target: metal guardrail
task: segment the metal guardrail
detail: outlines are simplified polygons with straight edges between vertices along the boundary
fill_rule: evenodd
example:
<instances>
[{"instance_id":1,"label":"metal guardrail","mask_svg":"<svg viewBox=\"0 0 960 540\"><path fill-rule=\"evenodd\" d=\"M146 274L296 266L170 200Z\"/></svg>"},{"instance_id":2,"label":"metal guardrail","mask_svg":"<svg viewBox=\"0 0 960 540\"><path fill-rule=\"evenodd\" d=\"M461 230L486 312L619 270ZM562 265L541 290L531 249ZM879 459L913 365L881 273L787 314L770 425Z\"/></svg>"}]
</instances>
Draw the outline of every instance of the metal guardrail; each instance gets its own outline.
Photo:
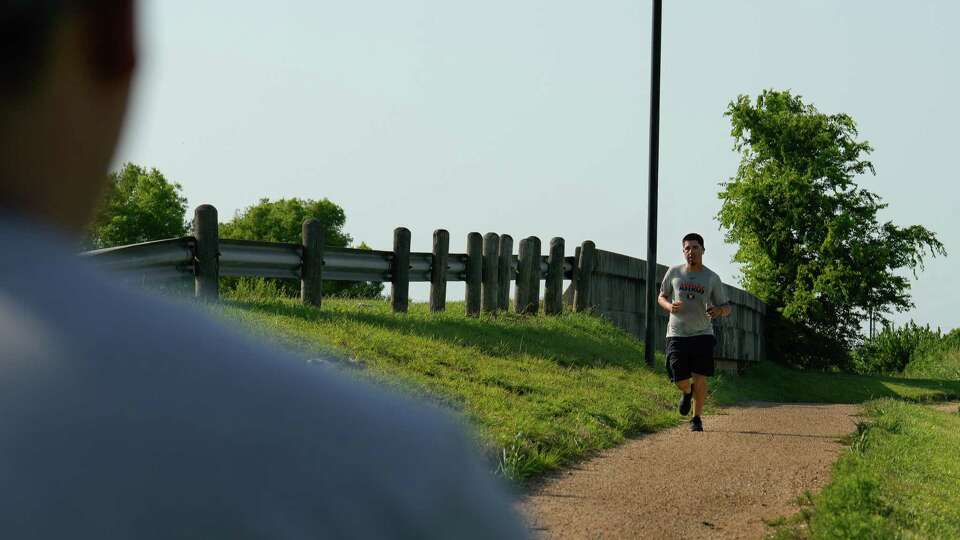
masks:
<instances>
[{"instance_id":1,"label":"metal guardrail","mask_svg":"<svg viewBox=\"0 0 960 540\"><path fill-rule=\"evenodd\" d=\"M193 237L183 237L83 252L81 256L96 257L98 266L106 270L126 274L132 279L159 280L185 278L194 274L193 262L195 241ZM221 276L301 279L302 246L296 244L227 239L220 239L219 271ZM351 248L325 247L323 261L323 279L334 281L364 281L387 282L391 281L392 252ZM434 255L427 252L411 252L409 280L413 282L430 282ZM446 275L447 281L466 281L467 254L449 254ZM563 265L564 279L572 278L575 257L566 257ZM548 276L548 256L541 256L539 263L539 274L542 279ZM518 256L513 254L510 272L511 281L518 276Z\"/></svg>"},{"instance_id":2,"label":"metal guardrail","mask_svg":"<svg viewBox=\"0 0 960 540\"><path fill-rule=\"evenodd\" d=\"M393 257L392 252L371 250L364 250L353 248L345 248L325 247L323 259L323 280L359 281L371 281L384 282L390 280L390 273ZM413 253L410 258L413 260Z\"/></svg>"},{"instance_id":3,"label":"metal guardrail","mask_svg":"<svg viewBox=\"0 0 960 540\"><path fill-rule=\"evenodd\" d=\"M551 239L549 254L541 252L541 241L534 236L521 240L518 253L513 255L513 239L508 235L469 233L467 239L467 253L449 253L449 233L442 229L435 230L433 252L410 252L410 230L400 227L394 230L394 249L387 251L325 246L321 221L307 218L302 224L301 243L267 242L220 238L216 208L203 204L195 210L192 236L91 251L82 255L95 259L102 268L115 272L120 280L148 282L193 278L195 297L213 301L219 297L219 277L255 277L300 280L300 300L309 305L321 306L324 281L390 282L393 311L406 312L409 304L409 283L415 282L431 283L430 311L445 310L446 282L466 282L466 306L468 315L508 309L512 303L517 313L537 313L540 306L542 281L544 314L562 313L563 279L570 279L582 300L589 287L590 270L582 271L579 257L564 257L564 241L559 238ZM581 248L593 251L593 243L587 240ZM433 267L439 261L446 266L439 271ZM510 291L514 283L516 294L511 302Z\"/></svg>"},{"instance_id":4,"label":"metal guardrail","mask_svg":"<svg viewBox=\"0 0 960 540\"><path fill-rule=\"evenodd\" d=\"M219 243L219 271L221 276L256 277L300 279L302 247L298 245L287 243L279 243L226 239L221 239Z\"/></svg>"},{"instance_id":5,"label":"metal guardrail","mask_svg":"<svg viewBox=\"0 0 960 540\"><path fill-rule=\"evenodd\" d=\"M85 252L80 256L95 257L97 265L106 270L122 274L127 280L162 281L174 279L182 279L193 276L193 267L194 253L192 236L183 238L167 239Z\"/></svg>"},{"instance_id":6,"label":"metal guardrail","mask_svg":"<svg viewBox=\"0 0 960 540\"><path fill-rule=\"evenodd\" d=\"M571 279L575 311L590 309L585 303L593 267L594 242L587 241L577 248L575 257L565 257L563 238L552 238L545 254L537 236L521 239L518 253L513 255L514 241L510 235L468 233L466 253L449 253L449 232L443 229L433 231L433 252L411 252L411 232L402 226L395 229L392 252L325 246L323 225L317 218L302 221L300 243L267 242L219 238L220 225L215 207L205 204L196 208L192 225L193 236L91 251L83 254L124 280L155 281L193 277L195 297L214 302L219 296L220 277L256 277L300 280L300 300L306 305L321 306L325 281L387 282L391 284L390 299L394 312L407 312L409 304L409 286L411 282L430 282L430 311L445 310L447 282L466 282L466 312L471 316L514 308L517 313L534 314L540 310L542 281L544 314L560 314L563 309L563 279ZM512 285L516 294L511 302L510 293ZM434 268L436 263L445 264L443 269Z\"/></svg>"}]
</instances>

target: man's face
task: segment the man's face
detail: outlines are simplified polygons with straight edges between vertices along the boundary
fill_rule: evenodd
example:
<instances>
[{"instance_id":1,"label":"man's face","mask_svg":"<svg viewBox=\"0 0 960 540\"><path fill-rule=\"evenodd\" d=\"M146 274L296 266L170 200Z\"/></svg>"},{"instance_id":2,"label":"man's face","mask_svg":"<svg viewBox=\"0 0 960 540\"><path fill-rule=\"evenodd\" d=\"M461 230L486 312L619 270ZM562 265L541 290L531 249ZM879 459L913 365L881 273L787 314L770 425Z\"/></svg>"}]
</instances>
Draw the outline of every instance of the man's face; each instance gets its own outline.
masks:
<instances>
[{"instance_id":1,"label":"man's face","mask_svg":"<svg viewBox=\"0 0 960 540\"><path fill-rule=\"evenodd\" d=\"M694 240L688 240L683 242L683 251L684 257L688 265L694 266L698 266L702 264L702 258L704 250L698 241Z\"/></svg>"}]
</instances>

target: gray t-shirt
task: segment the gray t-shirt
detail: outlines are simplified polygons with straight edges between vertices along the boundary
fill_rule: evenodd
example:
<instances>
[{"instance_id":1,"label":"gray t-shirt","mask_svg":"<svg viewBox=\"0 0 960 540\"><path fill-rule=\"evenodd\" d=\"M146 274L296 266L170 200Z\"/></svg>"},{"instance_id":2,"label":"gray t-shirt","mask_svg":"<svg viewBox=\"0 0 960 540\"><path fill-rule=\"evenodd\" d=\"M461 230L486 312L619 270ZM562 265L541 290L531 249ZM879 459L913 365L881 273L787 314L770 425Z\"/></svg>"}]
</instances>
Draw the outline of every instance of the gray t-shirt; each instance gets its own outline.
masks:
<instances>
[{"instance_id":1,"label":"gray t-shirt","mask_svg":"<svg viewBox=\"0 0 960 540\"><path fill-rule=\"evenodd\" d=\"M708 305L717 306L726 305L728 301L719 276L705 266L698 272L687 271L685 263L669 268L661 285L661 294L671 302L679 300L682 304L680 313L670 313L666 337L687 337L701 335L713 335L712 323L706 312Z\"/></svg>"},{"instance_id":2,"label":"gray t-shirt","mask_svg":"<svg viewBox=\"0 0 960 540\"><path fill-rule=\"evenodd\" d=\"M274 539L360 538L516 538L528 536L508 500L455 421L437 409L352 380L335 370L250 341L190 308L121 287L72 254L73 246L52 232L13 217L0 215L0 504L0 528L5 538Z\"/></svg>"}]
</instances>

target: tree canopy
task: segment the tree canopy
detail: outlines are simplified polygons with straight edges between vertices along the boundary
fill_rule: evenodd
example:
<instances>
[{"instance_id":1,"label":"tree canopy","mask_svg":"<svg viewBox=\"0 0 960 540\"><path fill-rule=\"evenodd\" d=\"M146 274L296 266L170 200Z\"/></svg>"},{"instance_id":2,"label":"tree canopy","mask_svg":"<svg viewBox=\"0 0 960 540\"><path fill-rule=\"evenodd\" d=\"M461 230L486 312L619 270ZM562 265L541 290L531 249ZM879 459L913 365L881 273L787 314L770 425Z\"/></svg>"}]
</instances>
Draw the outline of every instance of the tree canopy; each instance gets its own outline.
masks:
<instances>
[{"instance_id":1,"label":"tree canopy","mask_svg":"<svg viewBox=\"0 0 960 540\"><path fill-rule=\"evenodd\" d=\"M326 246L347 247L352 241L351 236L342 231L346 220L345 213L341 207L327 199L317 200L294 198L271 201L267 198L262 198L258 203L238 212L231 221L220 225L220 236L224 238L297 243L301 241L302 224L305 219L316 218L321 222Z\"/></svg>"},{"instance_id":2,"label":"tree canopy","mask_svg":"<svg viewBox=\"0 0 960 540\"><path fill-rule=\"evenodd\" d=\"M837 356L858 338L862 322L873 311L881 317L911 308L910 282L901 272L922 270L925 257L947 254L934 233L920 225L901 227L889 221L880 223L878 212L887 206L879 196L857 185L856 176L876 171L867 157L873 150L867 141L859 141L855 122L848 114L824 114L789 91L765 90L754 100L743 94L729 104L726 114L730 119L735 146L741 160L735 177L722 184L719 222L726 229L725 240L738 246L733 260L743 266L743 287L763 300L790 328L780 327L784 335L771 336L797 364L838 364Z\"/></svg>"},{"instance_id":3,"label":"tree canopy","mask_svg":"<svg viewBox=\"0 0 960 540\"><path fill-rule=\"evenodd\" d=\"M301 243L302 225L303 221L309 218L316 218L321 222L325 245L335 247L348 247L353 240L351 236L343 231L346 220L345 212L340 206L326 198L318 200L294 198L271 201L267 198L262 198L258 203L238 212L231 221L219 225L220 238L296 243ZM371 282L323 281L323 295L332 295L358 297L379 297L383 289L382 282ZM298 292L298 285L293 283L281 283L277 285L287 294L293 295ZM361 243L358 249L370 249L365 244Z\"/></svg>"},{"instance_id":4,"label":"tree canopy","mask_svg":"<svg viewBox=\"0 0 960 540\"><path fill-rule=\"evenodd\" d=\"M92 248L102 248L182 236L186 234L185 214L187 201L182 195L181 184L169 182L160 171L154 168L149 170L136 164L126 163L119 170L109 174L108 183L104 199L92 225L85 243Z\"/></svg>"}]
</instances>

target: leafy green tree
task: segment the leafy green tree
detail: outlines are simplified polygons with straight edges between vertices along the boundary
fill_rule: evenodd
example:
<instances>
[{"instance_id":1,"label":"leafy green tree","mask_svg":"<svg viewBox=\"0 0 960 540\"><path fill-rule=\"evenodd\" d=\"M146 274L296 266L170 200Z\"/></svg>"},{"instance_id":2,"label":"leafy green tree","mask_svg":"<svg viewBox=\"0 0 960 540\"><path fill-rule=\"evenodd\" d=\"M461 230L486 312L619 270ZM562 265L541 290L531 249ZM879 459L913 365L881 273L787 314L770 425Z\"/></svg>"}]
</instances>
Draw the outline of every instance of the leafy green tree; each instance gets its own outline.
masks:
<instances>
[{"instance_id":1,"label":"leafy green tree","mask_svg":"<svg viewBox=\"0 0 960 540\"><path fill-rule=\"evenodd\" d=\"M126 162L119 171L110 173L106 194L85 242L89 248L102 248L182 236L186 234L185 214L187 201L182 195L181 184L169 182L160 171L154 168L147 170L143 167Z\"/></svg>"},{"instance_id":2,"label":"leafy green tree","mask_svg":"<svg viewBox=\"0 0 960 540\"><path fill-rule=\"evenodd\" d=\"M923 269L924 257L947 254L933 232L919 225L903 227L878 220L877 212L886 207L879 196L855 184L856 176L875 169L866 156L873 150L868 142L855 140L858 134L854 120L846 114L825 115L788 91L765 90L754 101L743 94L730 103L725 114L730 118L735 147L742 157L736 176L721 185L719 221L726 230L725 240L739 246L733 260L743 265L743 287L766 302L773 317L768 327L772 352L798 365L822 367L843 365L871 310L880 317L912 307L909 281L897 271Z\"/></svg>"},{"instance_id":3,"label":"leafy green tree","mask_svg":"<svg viewBox=\"0 0 960 540\"><path fill-rule=\"evenodd\" d=\"M345 213L341 207L327 199L317 200L294 198L271 201L267 198L262 198L259 202L237 213L231 221L220 225L220 236L224 238L297 243L301 241L302 222L310 217L320 220L323 229L326 246L346 247L352 242L352 238L342 230L346 220Z\"/></svg>"},{"instance_id":4,"label":"leafy green tree","mask_svg":"<svg viewBox=\"0 0 960 540\"><path fill-rule=\"evenodd\" d=\"M300 243L303 221L309 218L317 218L321 223L326 246L339 247L348 247L354 239L342 230L346 220L345 213L341 207L328 199L317 200L294 198L271 201L264 197L258 203L238 212L230 222L220 224L220 237L226 239L238 239L277 242ZM380 296L384 285L380 282L359 282L325 281L322 288L325 295L371 298ZM282 293L292 296L299 295L299 284L289 281L276 285ZM224 284L229 287L236 285L235 280L225 280ZM361 242L360 249L371 249Z\"/></svg>"}]
</instances>

